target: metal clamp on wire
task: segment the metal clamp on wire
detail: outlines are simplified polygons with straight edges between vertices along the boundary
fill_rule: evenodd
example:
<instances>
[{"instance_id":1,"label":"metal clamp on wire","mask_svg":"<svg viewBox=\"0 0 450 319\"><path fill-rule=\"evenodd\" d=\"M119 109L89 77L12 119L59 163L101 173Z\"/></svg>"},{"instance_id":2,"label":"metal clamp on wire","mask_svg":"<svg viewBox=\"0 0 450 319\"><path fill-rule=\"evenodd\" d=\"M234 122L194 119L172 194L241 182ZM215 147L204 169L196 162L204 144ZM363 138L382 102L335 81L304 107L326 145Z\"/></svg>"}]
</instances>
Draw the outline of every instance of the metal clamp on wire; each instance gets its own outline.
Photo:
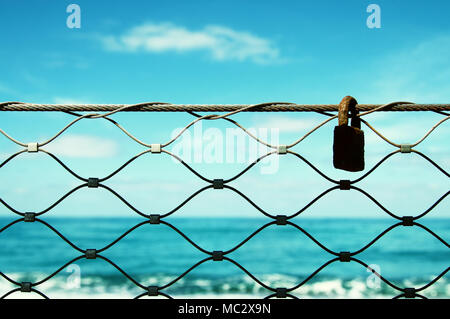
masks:
<instances>
[{"instance_id":1,"label":"metal clamp on wire","mask_svg":"<svg viewBox=\"0 0 450 319\"><path fill-rule=\"evenodd\" d=\"M36 213L32 212L26 212L24 215L24 221L27 222L34 222L36 218Z\"/></svg>"},{"instance_id":2,"label":"metal clamp on wire","mask_svg":"<svg viewBox=\"0 0 450 319\"><path fill-rule=\"evenodd\" d=\"M160 222L160 215L158 214L151 214L149 219L150 224L160 224L161 220Z\"/></svg>"},{"instance_id":3,"label":"metal clamp on wire","mask_svg":"<svg viewBox=\"0 0 450 319\"><path fill-rule=\"evenodd\" d=\"M281 155L286 154L287 154L287 146L285 145L279 145L277 149L277 153Z\"/></svg>"},{"instance_id":4,"label":"metal clamp on wire","mask_svg":"<svg viewBox=\"0 0 450 319\"><path fill-rule=\"evenodd\" d=\"M224 255L223 251L213 251L212 255L213 261L222 261L224 257Z\"/></svg>"},{"instance_id":5,"label":"metal clamp on wire","mask_svg":"<svg viewBox=\"0 0 450 319\"><path fill-rule=\"evenodd\" d=\"M30 282L21 282L20 287L20 291L23 292L31 292L32 290L32 283Z\"/></svg>"},{"instance_id":6,"label":"metal clamp on wire","mask_svg":"<svg viewBox=\"0 0 450 319\"><path fill-rule=\"evenodd\" d=\"M38 152L39 148L38 145L39 144L35 142L33 143L28 143L27 146L27 152L32 153Z\"/></svg>"},{"instance_id":7,"label":"metal clamp on wire","mask_svg":"<svg viewBox=\"0 0 450 319\"><path fill-rule=\"evenodd\" d=\"M224 187L224 180L222 179L214 179L213 182L213 189L223 189Z\"/></svg>"},{"instance_id":8,"label":"metal clamp on wire","mask_svg":"<svg viewBox=\"0 0 450 319\"><path fill-rule=\"evenodd\" d=\"M412 149L412 145L407 144L404 144L400 145L400 152L403 153L411 153Z\"/></svg>"},{"instance_id":9,"label":"metal clamp on wire","mask_svg":"<svg viewBox=\"0 0 450 319\"><path fill-rule=\"evenodd\" d=\"M147 295L150 296L158 296L159 294L159 287L157 286L148 286L147 289Z\"/></svg>"},{"instance_id":10,"label":"metal clamp on wire","mask_svg":"<svg viewBox=\"0 0 450 319\"><path fill-rule=\"evenodd\" d=\"M150 149L151 153L161 153L162 148L161 145L162 144L151 144L151 148Z\"/></svg>"},{"instance_id":11,"label":"metal clamp on wire","mask_svg":"<svg viewBox=\"0 0 450 319\"><path fill-rule=\"evenodd\" d=\"M97 255L97 250L95 249L86 249L85 254L85 258L88 259L96 259Z\"/></svg>"},{"instance_id":12,"label":"metal clamp on wire","mask_svg":"<svg viewBox=\"0 0 450 319\"><path fill-rule=\"evenodd\" d=\"M276 298L286 298L287 296L287 288L276 288L276 290L275 294Z\"/></svg>"},{"instance_id":13,"label":"metal clamp on wire","mask_svg":"<svg viewBox=\"0 0 450 319\"><path fill-rule=\"evenodd\" d=\"M98 188L99 186L99 178L89 178L87 184L89 188Z\"/></svg>"},{"instance_id":14,"label":"metal clamp on wire","mask_svg":"<svg viewBox=\"0 0 450 319\"><path fill-rule=\"evenodd\" d=\"M277 215L276 218L276 225L287 225L287 216L285 215Z\"/></svg>"},{"instance_id":15,"label":"metal clamp on wire","mask_svg":"<svg viewBox=\"0 0 450 319\"><path fill-rule=\"evenodd\" d=\"M347 251L344 251L339 253L339 261L342 262L350 262L351 258L351 253Z\"/></svg>"}]
</instances>

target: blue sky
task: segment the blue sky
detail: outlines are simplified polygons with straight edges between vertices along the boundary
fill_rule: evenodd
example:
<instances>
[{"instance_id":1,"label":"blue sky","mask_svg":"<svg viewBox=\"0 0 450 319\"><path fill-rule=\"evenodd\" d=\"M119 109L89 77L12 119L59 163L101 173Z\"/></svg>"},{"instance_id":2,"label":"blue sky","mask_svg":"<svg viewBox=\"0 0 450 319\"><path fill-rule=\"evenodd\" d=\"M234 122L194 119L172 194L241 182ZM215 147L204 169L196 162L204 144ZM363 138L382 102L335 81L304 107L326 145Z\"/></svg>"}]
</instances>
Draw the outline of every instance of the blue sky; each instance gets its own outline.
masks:
<instances>
[{"instance_id":1,"label":"blue sky","mask_svg":"<svg viewBox=\"0 0 450 319\"><path fill-rule=\"evenodd\" d=\"M368 1L315 1L310 3L265 1L76 1L81 9L81 29L69 29L66 25L66 1L0 1L1 68L0 100L45 103L136 103L146 101L160 101L176 103L254 103L282 101L310 104L337 103L348 93L362 103L386 103L397 100L430 103L448 103L450 99L450 25L448 21L449 3L442 1L375 1L381 7L381 29L369 29L366 25ZM360 185L391 210L401 215L418 215L449 189L449 180L425 161L415 155L399 155L392 158ZM107 183L142 210L157 213L166 211L205 184L180 166L165 158L144 156ZM106 121L84 121L71 128L60 137L53 150L73 169L86 177L106 175L143 149ZM0 197L23 212L46 207L79 183L45 155L24 154L0 170ZM278 174L262 176L256 168L233 184L265 209L276 214L291 214L331 185L295 158L281 158ZM14 137L24 141L41 141L53 135L73 118L61 114L1 113L0 127ZM115 114L116 119L134 134L152 144L167 141L175 128L182 127L193 119L187 114L139 114ZM371 114L367 119L394 141L411 143L423 136L442 116L435 114L389 114ZM100 190L84 189L67 199L50 214L118 216L134 216L129 209L109 194ZM179 216L260 216L251 206L231 192L208 191L195 199L180 212ZM252 114L234 116L246 127L268 127L280 129L280 141L285 144L294 141L324 117L312 114ZM311 217L342 216L385 217L367 198L353 192L335 192L314 205L305 215ZM332 169L332 122L294 148L330 176L340 179L359 177L361 173L346 173ZM448 136L450 132L449 122L445 122L418 148L447 170L450 165ZM364 127L366 134L366 160L368 169L393 149ZM246 167L243 163L227 164L193 163L196 169L211 178L230 177ZM21 148L0 137L0 161ZM450 202L447 197L429 217L450 217ZM203 123L204 130L210 127L225 130L229 123ZM5 208L0 208L0 215L10 215Z\"/></svg>"}]
</instances>

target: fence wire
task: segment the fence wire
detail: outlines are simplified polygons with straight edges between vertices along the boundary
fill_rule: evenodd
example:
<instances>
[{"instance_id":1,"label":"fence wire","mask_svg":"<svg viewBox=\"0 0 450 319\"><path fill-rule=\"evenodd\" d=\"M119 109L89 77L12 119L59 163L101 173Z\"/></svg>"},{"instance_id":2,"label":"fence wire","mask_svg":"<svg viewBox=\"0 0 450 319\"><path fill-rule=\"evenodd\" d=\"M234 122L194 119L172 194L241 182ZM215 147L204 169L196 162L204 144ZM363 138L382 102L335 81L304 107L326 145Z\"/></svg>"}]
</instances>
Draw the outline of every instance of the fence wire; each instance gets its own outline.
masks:
<instances>
[{"instance_id":1,"label":"fence wire","mask_svg":"<svg viewBox=\"0 0 450 319\"><path fill-rule=\"evenodd\" d=\"M374 270L357 256L363 252L392 230L399 227L417 227L426 231L449 249L449 243L427 227L418 222L450 194L450 190L437 199L428 209L410 216L401 216L391 211L364 190L355 186L374 172L390 157L403 153L412 153L423 158L449 179L450 174L426 155L413 148L421 143L439 126L449 119L450 104L415 104L408 102L395 102L383 105L358 105L357 109L363 112L358 115L363 123L383 140L397 149L385 156L362 176L353 180L336 180L326 175L304 157L290 149L300 143L321 127L338 116L330 113L338 110L338 105L300 105L292 103L276 102L251 105L180 105L157 102L128 105L56 105L15 102L0 103L0 111L56 111L66 113L76 117L52 137L44 142L25 143L13 138L0 128L0 132L9 140L24 148L10 156L0 164L0 169L20 154L42 152L49 156L81 183L46 208L36 212L21 212L0 197L0 201L7 209L20 217L0 229L0 234L17 223L28 222L40 223L53 232L80 254L43 279L33 282L17 282L0 270L0 276L17 287L2 295L0 300L17 292L26 293L33 292L45 298L49 297L36 288L51 279L69 265L81 259L102 259L111 265L131 282L143 291L134 298L141 298L147 296L159 296L173 298L163 290L173 285L202 264L211 261L232 263L268 292L267 298L297 298L293 293L330 265L337 262L354 262L369 270L386 284L398 292L393 298L427 298L420 293L435 283L449 271L450 266L422 287L400 287ZM229 250L223 251L211 251L203 248L164 218L175 213L195 197L208 189L228 189L244 199L271 221L257 229L246 238ZM356 251L333 251L320 242L306 230L290 220L303 213L316 202L329 193L338 190L354 190L360 192L379 207L381 211L398 221ZM292 227L305 235L319 247L330 255L330 259L302 281L291 287L271 287L261 281L239 263L227 256L241 247L264 229L279 226ZM256 141L273 150L260 157L236 175L228 179L209 179L198 172L176 155L165 149L194 124L203 120L221 120L226 120L241 129ZM111 260L102 254L135 230L147 224L156 225L163 225L177 233L190 244L206 256L186 270L176 278L160 286L145 286L134 278ZM83 188L103 188L114 195L135 213L143 217L143 221L135 225L104 247L92 249L79 247L54 227L39 217L49 212L71 195ZM198 178L209 184L195 192L178 205L169 211L161 214L146 214L137 208L105 183L139 157L147 153L156 154L165 154L176 159ZM305 163L320 176L333 185L305 205L289 215L276 215L263 209L246 195L229 184L243 175L265 158L271 156L292 156ZM131 158L106 177L83 177L78 174L56 156L43 148L56 139L68 129L83 119L103 119L112 123L131 139L148 149ZM230 117L236 113L249 112L316 112L328 117L290 145L273 145L260 139ZM153 111L187 112L196 118L188 124L173 138L163 143L148 143L137 138L109 116L125 111ZM410 144L399 144L390 140L361 117L379 111L431 111L444 116L422 138ZM195 112L228 112L220 115L216 114L200 115ZM81 114L77 113L86 111L105 112Z\"/></svg>"}]
</instances>

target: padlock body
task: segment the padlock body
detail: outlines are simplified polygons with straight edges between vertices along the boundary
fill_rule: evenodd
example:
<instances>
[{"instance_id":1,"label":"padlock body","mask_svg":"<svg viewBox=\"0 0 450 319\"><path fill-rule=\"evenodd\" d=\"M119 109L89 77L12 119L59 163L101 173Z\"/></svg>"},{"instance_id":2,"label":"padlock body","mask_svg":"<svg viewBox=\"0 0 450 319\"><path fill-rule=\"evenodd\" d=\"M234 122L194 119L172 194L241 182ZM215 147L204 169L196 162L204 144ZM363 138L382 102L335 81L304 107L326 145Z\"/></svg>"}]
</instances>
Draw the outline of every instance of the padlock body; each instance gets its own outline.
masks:
<instances>
[{"instance_id":1,"label":"padlock body","mask_svg":"<svg viewBox=\"0 0 450 319\"><path fill-rule=\"evenodd\" d=\"M333 155L333 163L335 168L353 172L364 170L364 132L358 128L345 125L335 126L334 132Z\"/></svg>"}]
</instances>

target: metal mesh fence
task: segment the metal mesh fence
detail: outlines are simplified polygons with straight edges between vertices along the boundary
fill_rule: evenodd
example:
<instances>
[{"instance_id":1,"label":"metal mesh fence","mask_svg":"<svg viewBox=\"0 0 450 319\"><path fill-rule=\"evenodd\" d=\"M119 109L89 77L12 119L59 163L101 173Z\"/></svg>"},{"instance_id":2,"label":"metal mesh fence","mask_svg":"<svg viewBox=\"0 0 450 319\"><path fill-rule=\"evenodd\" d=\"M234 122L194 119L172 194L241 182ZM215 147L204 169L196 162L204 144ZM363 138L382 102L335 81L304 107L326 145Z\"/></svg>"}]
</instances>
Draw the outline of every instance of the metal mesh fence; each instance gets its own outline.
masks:
<instances>
[{"instance_id":1,"label":"metal mesh fence","mask_svg":"<svg viewBox=\"0 0 450 319\"><path fill-rule=\"evenodd\" d=\"M17 140L0 129L1 134L24 149L10 156L0 164L0 169L21 154L41 152L47 154L81 183L72 189L47 208L34 212L19 211L0 197L0 203L19 218L0 228L0 233L18 223L41 223L81 254L41 280L34 282L17 282L0 270L1 277L17 287L0 297L4 298L18 292L27 293L33 292L47 299L47 295L38 288L44 283L50 280L69 265L81 259L102 259L111 265L131 282L143 290L136 298L147 296L160 296L172 298L165 290L180 280L193 270L208 261L219 262L228 262L236 266L258 284L267 290L267 298L297 298L293 293L331 264L339 262L354 262L368 269L381 280L399 293L393 298L426 298L420 293L435 283L449 271L449 267L428 283L420 287L400 287L378 273L357 256L363 252L388 233L397 227L421 228L433 236L449 249L449 244L435 232L418 222L448 196L449 190L433 203L428 209L413 216L400 216L388 209L371 195L357 185L381 166L387 159L400 153L412 153L425 159L449 179L449 173L426 155L414 148L425 140L435 128L442 124L450 118L450 104L414 104L406 102L396 102L383 105L358 105L357 109L364 112L357 115L362 123L375 132L381 139L395 147L394 151L386 155L363 175L355 180L335 180L325 174L300 154L290 150L319 128L337 117L331 113L338 111L338 105L300 105L289 103L268 103L253 105L176 105L165 103L145 103L133 105L48 105L13 102L0 103L0 111L58 111L72 115L76 118L49 139L43 142L25 143ZM266 224L260 227L231 249L224 251L210 251L201 247L180 230L164 219L175 213L195 197L208 189L228 189L244 199L269 220ZM354 190L362 194L375 204L383 212L391 217L394 223L365 245L354 251L332 251L299 225L290 220L301 214L328 193L341 190ZM228 256L237 250L264 229L277 226L292 227L305 235L319 247L330 255L330 259L318 268L302 281L291 287L270 287L257 278L239 263ZM249 136L272 150L260 157L239 173L228 179L209 179L198 172L176 155L168 151L167 147L180 137L183 133L196 123L203 120L226 120L246 132ZM174 279L160 286L145 286L126 272L118 265L102 254L135 230L147 224L160 224L176 232L205 256ZM74 193L83 188L102 188L113 194L131 210L142 217L143 221L134 226L104 247L86 248L78 246L41 217ZM147 153L165 155L176 159L198 178L208 184L199 189L173 209L162 214L147 214L141 211L105 183L139 157ZM263 209L240 191L229 184L240 177L263 159L270 156L292 156L305 163L321 177L328 181L331 186L313 199L307 204L291 215L277 215ZM129 160L105 177L83 177L71 169L56 156L44 148L77 122L89 119L107 120L113 124L134 141L147 149ZM273 145L260 139L230 117L236 113L248 111L262 112L269 111L284 111L317 112L328 118L290 145ZM173 138L163 143L148 143L136 138L111 117L115 113L126 111L152 111L187 112L196 118L187 125ZM398 144L390 140L362 118L368 114L382 111L424 111L435 112L443 116L422 138L412 144ZM210 114L202 116L196 112L229 112L222 115ZM104 112L83 114L75 113L86 111Z\"/></svg>"}]
</instances>

